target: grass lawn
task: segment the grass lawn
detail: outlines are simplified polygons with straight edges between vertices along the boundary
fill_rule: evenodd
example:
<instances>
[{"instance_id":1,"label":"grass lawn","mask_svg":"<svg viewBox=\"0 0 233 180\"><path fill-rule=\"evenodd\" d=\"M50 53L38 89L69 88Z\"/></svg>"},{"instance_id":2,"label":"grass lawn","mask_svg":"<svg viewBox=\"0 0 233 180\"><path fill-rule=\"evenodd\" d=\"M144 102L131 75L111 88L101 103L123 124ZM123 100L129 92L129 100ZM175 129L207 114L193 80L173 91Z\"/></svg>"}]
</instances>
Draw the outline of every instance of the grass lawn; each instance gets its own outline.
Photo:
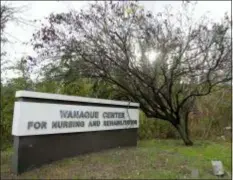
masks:
<instances>
[{"instance_id":1,"label":"grass lawn","mask_svg":"<svg viewBox=\"0 0 233 180\"><path fill-rule=\"evenodd\" d=\"M12 174L10 170L12 150L10 149L1 153L1 179L34 179L36 178L43 179L47 178L54 179L91 179L98 178L102 179L106 178L135 179L156 179L156 178L160 179L179 178L177 179L191 178L191 169L199 169L199 178L204 179L215 179L219 178L212 175L212 169L211 160L220 160L223 162L224 168L228 173L223 179L231 179L231 172L232 168L231 163L231 143L225 142L195 141L193 147L185 147L181 141L175 140L149 140L147 141L138 141L138 147L112 149L103 151L101 152L88 154L62 160L41 167L22 174L18 177Z\"/></svg>"}]
</instances>

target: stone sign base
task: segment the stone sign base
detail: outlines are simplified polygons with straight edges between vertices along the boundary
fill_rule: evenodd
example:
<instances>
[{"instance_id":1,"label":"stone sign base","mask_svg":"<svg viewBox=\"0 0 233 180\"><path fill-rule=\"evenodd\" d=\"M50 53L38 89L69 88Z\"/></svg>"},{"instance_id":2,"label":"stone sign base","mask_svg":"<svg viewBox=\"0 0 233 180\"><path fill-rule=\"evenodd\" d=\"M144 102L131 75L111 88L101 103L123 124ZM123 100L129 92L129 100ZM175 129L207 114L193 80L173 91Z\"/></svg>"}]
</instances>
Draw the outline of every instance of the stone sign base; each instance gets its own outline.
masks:
<instances>
[{"instance_id":1,"label":"stone sign base","mask_svg":"<svg viewBox=\"0 0 233 180\"><path fill-rule=\"evenodd\" d=\"M131 146L137 146L137 128L132 129L123 129L103 131L82 132L74 133L57 134L45 135L23 136L14 136L14 145L13 166L13 173L19 174L34 168L42 165L48 163L65 158L71 157L82 154L92 152L96 152L104 149L120 147Z\"/></svg>"}]
</instances>

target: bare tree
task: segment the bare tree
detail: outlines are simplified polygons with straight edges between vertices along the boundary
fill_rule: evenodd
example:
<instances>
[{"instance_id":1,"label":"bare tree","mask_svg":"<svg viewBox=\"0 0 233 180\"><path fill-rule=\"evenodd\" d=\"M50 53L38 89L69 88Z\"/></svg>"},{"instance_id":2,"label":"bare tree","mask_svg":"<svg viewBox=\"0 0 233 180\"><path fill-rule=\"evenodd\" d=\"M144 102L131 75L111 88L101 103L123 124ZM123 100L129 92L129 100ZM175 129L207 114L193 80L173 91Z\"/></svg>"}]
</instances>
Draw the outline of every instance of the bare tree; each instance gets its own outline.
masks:
<instances>
[{"instance_id":1,"label":"bare tree","mask_svg":"<svg viewBox=\"0 0 233 180\"><path fill-rule=\"evenodd\" d=\"M9 34L6 31L6 26L9 22L13 22L17 24L18 25L22 24L26 25L25 24L29 25L27 20L21 16L23 12L25 12L26 11L28 7L26 5L18 7L15 7L7 1L1 1L1 6L0 10L1 10L0 14L1 32L1 42L6 42L8 40L6 36L6 34Z\"/></svg>"},{"instance_id":2,"label":"bare tree","mask_svg":"<svg viewBox=\"0 0 233 180\"><path fill-rule=\"evenodd\" d=\"M203 19L196 23L192 22L190 18L184 14L173 15L168 11L154 15L149 12L145 12L143 8L137 3L131 2L127 2L123 5L119 2L104 2L100 3L90 4L89 10L78 12L72 11L68 13L52 14L48 17L49 26L43 26L41 30L34 35L34 46L42 56L59 57L49 62L63 67L63 72L94 78L100 78L118 87L122 93L130 99L140 103L140 107L148 117L152 117L168 121L177 129L186 145L191 145L193 144L189 137L188 124L188 117L197 96L204 96L210 93L215 86L231 80L231 59L230 18L226 15L221 23L210 23Z\"/></svg>"},{"instance_id":3,"label":"bare tree","mask_svg":"<svg viewBox=\"0 0 233 180\"><path fill-rule=\"evenodd\" d=\"M6 24L13 19L14 9L7 6L3 4L3 6L1 3L0 21L1 19L1 47L2 45L2 44L6 43L7 39L4 37L5 33L4 35ZM2 52L1 50L1 58L4 54L5 55L6 52Z\"/></svg>"},{"instance_id":4,"label":"bare tree","mask_svg":"<svg viewBox=\"0 0 233 180\"><path fill-rule=\"evenodd\" d=\"M8 32L9 28L6 27L11 23L12 23L17 26L24 27L26 24L27 26L31 25L28 19L23 17L23 13L27 11L28 7L27 5L15 6L10 2L8 1L1 1L1 10L0 14L1 32L1 55L0 53L1 60L1 69L2 73L5 72L7 72L10 68L11 70L10 63L10 58L7 57L7 55L10 55L10 52L7 52L5 48L5 45L10 44L8 43L14 44L15 42L19 42L23 44L25 43L23 42L13 34ZM14 39L14 42L11 40ZM1 80L2 82L2 77Z\"/></svg>"}]
</instances>

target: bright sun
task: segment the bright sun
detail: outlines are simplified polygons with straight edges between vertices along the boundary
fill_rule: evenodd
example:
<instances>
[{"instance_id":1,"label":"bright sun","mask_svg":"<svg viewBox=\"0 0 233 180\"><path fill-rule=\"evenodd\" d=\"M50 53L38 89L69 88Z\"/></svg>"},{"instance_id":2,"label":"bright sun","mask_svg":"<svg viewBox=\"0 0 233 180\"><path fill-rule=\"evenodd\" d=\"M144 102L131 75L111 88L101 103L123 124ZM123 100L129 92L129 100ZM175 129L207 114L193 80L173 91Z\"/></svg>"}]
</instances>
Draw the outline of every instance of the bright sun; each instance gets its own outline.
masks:
<instances>
[{"instance_id":1,"label":"bright sun","mask_svg":"<svg viewBox=\"0 0 233 180\"><path fill-rule=\"evenodd\" d=\"M159 53L157 53L154 51L150 51L146 54L148 54L148 58L151 63L155 61L158 54Z\"/></svg>"}]
</instances>

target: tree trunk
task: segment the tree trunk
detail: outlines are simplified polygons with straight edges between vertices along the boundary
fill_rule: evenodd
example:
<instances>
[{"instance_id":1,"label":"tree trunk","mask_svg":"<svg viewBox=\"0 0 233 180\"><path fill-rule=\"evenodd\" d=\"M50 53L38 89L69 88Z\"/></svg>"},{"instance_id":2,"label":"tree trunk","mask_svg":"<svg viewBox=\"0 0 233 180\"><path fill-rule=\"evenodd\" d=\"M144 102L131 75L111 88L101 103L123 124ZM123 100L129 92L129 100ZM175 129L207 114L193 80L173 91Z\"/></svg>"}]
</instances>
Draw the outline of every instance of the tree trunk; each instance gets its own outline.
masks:
<instances>
[{"instance_id":1,"label":"tree trunk","mask_svg":"<svg viewBox=\"0 0 233 180\"><path fill-rule=\"evenodd\" d=\"M192 146L193 144L193 143L189 138L188 130L188 126L186 124L182 126L181 124L179 124L175 125L175 126L184 142L186 146Z\"/></svg>"}]
</instances>

